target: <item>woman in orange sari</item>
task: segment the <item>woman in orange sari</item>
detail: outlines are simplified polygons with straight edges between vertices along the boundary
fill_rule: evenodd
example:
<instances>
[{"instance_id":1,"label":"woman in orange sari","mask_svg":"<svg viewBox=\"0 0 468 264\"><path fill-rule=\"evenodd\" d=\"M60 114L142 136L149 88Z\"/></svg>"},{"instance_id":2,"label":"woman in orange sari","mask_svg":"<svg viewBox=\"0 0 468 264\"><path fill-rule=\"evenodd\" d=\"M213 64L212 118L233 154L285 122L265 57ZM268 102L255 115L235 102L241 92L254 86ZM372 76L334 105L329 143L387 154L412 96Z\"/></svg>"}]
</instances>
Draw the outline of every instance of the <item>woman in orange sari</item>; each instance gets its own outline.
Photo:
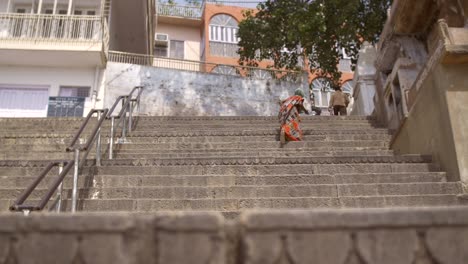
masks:
<instances>
[{"instance_id":1,"label":"woman in orange sari","mask_svg":"<svg viewBox=\"0 0 468 264\"><path fill-rule=\"evenodd\" d=\"M309 113L303 104L304 102L304 92L300 89L296 89L295 93L296 94L280 102L280 110L278 116L281 127L280 130L280 140L283 145L286 140L291 141L301 141L303 136L302 131L299 125L300 119L299 112L304 111L307 115Z\"/></svg>"}]
</instances>

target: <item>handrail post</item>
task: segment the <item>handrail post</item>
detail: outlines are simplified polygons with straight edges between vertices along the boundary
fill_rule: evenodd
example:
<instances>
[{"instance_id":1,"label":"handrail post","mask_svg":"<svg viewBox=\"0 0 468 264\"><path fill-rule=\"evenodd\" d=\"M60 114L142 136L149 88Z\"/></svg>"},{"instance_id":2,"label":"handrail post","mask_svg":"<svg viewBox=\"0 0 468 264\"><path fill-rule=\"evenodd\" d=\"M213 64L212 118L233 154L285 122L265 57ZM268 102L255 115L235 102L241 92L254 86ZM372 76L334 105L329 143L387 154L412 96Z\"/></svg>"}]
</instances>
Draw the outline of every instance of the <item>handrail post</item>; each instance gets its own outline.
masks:
<instances>
[{"instance_id":1,"label":"handrail post","mask_svg":"<svg viewBox=\"0 0 468 264\"><path fill-rule=\"evenodd\" d=\"M123 118L123 122L122 131L121 141L124 142L126 138L126 130L127 122L126 118L127 114L127 109L124 109L123 114L124 115L119 118ZM123 108L125 105L125 99L123 102ZM126 100L130 100L128 98L128 96Z\"/></svg>"},{"instance_id":2,"label":"handrail post","mask_svg":"<svg viewBox=\"0 0 468 264\"><path fill-rule=\"evenodd\" d=\"M57 190L57 200L58 200L56 208L56 212L59 213L61 210L62 198L63 184L63 180L58 187ZM59 176L60 176L63 170L64 165L65 164L61 163L59 165Z\"/></svg>"},{"instance_id":3,"label":"handrail post","mask_svg":"<svg viewBox=\"0 0 468 264\"><path fill-rule=\"evenodd\" d=\"M101 129L100 125L97 132L96 147L96 166L101 166ZM97 115L98 123L101 117L101 111L97 112Z\"/></svg>"},{"instance_id":4,"label":"handrail post","mask_svg":"<svg viewBox=\"0 0 468 264\"><path fill-rule=\"evenodd\" d=\"M72 192L72 205L71 212L74 213L76 212L77 202L77 192L78 178L79 164L79 160L80 150L77 148L75 148L75 153L74 157L75 161L74 166L73 187Z\"/></svg>"},{"instance_id":5,"label":"handrail post","mask_svg":"<svg viewBox=\"0 0 468 264\"><path fill-rule=\"evenodd\" d=\"M131 98L129 98L130 102L128 112L129 110L129 117L128 128L128 132L131 133L132 131L132 120L133 108L133 104L134 104Z\"/></svg>"},{"instance_id":6,"label":"handrail post","mask_svg":"<svg viewBox=\"0 0 468 264\"><path fill-rule=\"evenodd\" d=\"M115 118L113 115L111 118L111 128L110 135L109 152L109 158L110 160L113 159L113 150L114 136L114 132Z\"/></svg>"}]
</instances>

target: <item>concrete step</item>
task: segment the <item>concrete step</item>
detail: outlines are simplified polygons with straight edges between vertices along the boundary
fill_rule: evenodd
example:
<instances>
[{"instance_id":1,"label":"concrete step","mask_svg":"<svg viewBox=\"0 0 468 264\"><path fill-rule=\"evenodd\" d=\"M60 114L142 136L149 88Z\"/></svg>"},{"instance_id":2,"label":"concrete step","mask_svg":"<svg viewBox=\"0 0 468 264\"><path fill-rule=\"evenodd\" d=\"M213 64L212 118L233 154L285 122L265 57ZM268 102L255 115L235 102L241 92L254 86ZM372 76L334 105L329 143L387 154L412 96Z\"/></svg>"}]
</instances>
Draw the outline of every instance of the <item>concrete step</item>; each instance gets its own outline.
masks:
<instances>
[{"instance_id":1,"label":"concrete step","mask_svg":"<svg viewBox=\"0 0 468 264\"><path fill-rule=\"evenodd\" d=\"M223 186L225 187L242 185L247 186L253 185L256 186L281 185L316 184L346 184L359 183L363 184L378 183L412 183L435 182L446 182L446 172L426 172L424 173L393 173L381 174L377 173L367 174L361 174L311 175L307 174L301 175L278 175L256 176L212 175L214 176L172 175L161 176L153 175L146 176L136 175L106 175L80 176L78 182L78 187L120 187L163 186L174 187L178 186L207 187ZM31 184L36 178L31 176L0 176L0 187L5 188L25 188ZM44 188L49 187L56 178L51 175L43 180L39 187ZM72 177L70 173L64 181L64 185L67 189L72 187Z\"/></svg>"},{"instance_id":2,"label":"concrete step","mask_svg":"<svg viewBox=\"0 0 468 264\"><path fill-rule=\"evenodd\" d=\"M399 163L356 163L352 164L296 164L292 165L288 164L262 165L178 165L156 166L136 166L120 165L95 167L84 167L81 175L143 175L221 175L244 176L270 175L319 174L340 174L345 173L349 174L384 173L410 173L439 172L440 169L438 165L430 163L415 163L411 164ZM0 166L0 176L38 176L49 162L37 163L23 162L24 166ZM50 175L58 175L58 169L53 169ZM34 166L27 166L32 163Z\"/></svg>"},{"instance_id":3,"label":"concrete step","mask_svg":"<svg viewBox=\"0 0 468 264\"><path fill-rule=\"evenodd\" d=\"M185 166L181 165L163 166L117 166L101 167L97 168L97 173L104 175L123 175L127 174L138 175L240 175L244 176L294 174L328 174L351 173L384 173L407 172L428 172L439 171L439 166L429 163L416 164L384 163L358 163L354 164L296 164L292 166L288 164L266 165L193 165ZM0 175L12 175L11 170L0 169Z\"/></svg>"},{"instance_id":4,"label":"concrete step","mask_svg":"<svg viewBox=\"0 0 468 264\"><path fill-rule=\"evenodd\" d=\"M460 183L388 183L386 184L340 184L286 185L252 186L208 187L131 187L109 188L87 188L78 190L80 198L87 199L175 199L214 199L269 198L302 197L316 197L369 196L417 195L440 194L462 194L462 187ZM17 198L25 190L22 188L0 188L0 198ZM47 193L48 189L36 189L30 196L31 199L40 199ZM68 198L71 198L72 193L71 189L63 189L63 195Z\"/></svg>"},{"instance_id":5,"label":"concrete step","mask_svg":"<svg viewBox=\"0 0 468 264\"><path fill-rule=\"evenodd\" d=\"M280 141L268 141L264 142L218 142L196 143L183 142L165 143L134 143L122 144L118 147L122 149L133 149L137 150L148 149L170 150L175 149L230 149L236 148L241 149L251 149L274 148L280 148L281 146ZM309 141L289 142L283 147L294 148L304 148L327 147L357 147L355 148L364 147L388 147L389 142L384 140L342 140L340 141Z\"/></svg>"},{"instance_id":6,"label":"concrete step","mask_svg":"<svg viewBox=\"0 0 468 264\"><path fill-rule=\"evenodd\" d=\"M354 151L330 151L326 152L322 151L297 151L293 150L289 151L276 151L250 150L235 152L225 152L221 150L209 152L201 153L143 153L134 151L134 152L117 153L114 158L121 159L157 159L180 158L208 158L231 157L235 158L248 157L294 157L298 156L317 157L328 157L351 156L362 156L366 155L371 156L386 156L393 155L393 151L389 150L381 151L383 150L372 150L368 151L364 150Z\"/></svg>"},{"instance_id":7,"label":"concrete step","mask_svg":"<svg viewBox=\"0 0 468 264\"><path fill-rule=\"evenodd\" d=\"M468 204L465 200L460 199L458 195L449 194L437 195L417 195L383 196L343 197L336 197L332 198L322 197L270 198L264 198L222 199L189 199L177 200L171 199L167 200L139 199L80 199L78 203L78 210L83 211L124 211L128 213L170 211L178 210L181 211L213 211L228 212L232 213L248 209L302 209L325 208L371 208L394 207L438 206L447 206L464 205ZM6 211L13 204L14 200L8 199L0 199L0 211ZM71 201L65 200L62 207L64 211L69 211ZM27 205L34 205L39 201L33 199L28 201Z\"/></svg>"},{"instance_id":8,"label":"concrete step","mask_svg":"<svg viewBox=\"0 0 468 264\"><path fill-rule=\"evenodd\" d=\"M275 133L271 135L251 136L231 136L227 135L221 136L182 136L160 137L139 137L135 136L127 137L127 141L134 143L172 143L176 142L193 143L218 142L256 142L275 141L279 140L279 133ZM381 140L390 141L391 137L390 135L382 134L330 134L328 135L305 135L303 139L305 141L329 141L352 140Z\"/></svg>"}]
</instances>

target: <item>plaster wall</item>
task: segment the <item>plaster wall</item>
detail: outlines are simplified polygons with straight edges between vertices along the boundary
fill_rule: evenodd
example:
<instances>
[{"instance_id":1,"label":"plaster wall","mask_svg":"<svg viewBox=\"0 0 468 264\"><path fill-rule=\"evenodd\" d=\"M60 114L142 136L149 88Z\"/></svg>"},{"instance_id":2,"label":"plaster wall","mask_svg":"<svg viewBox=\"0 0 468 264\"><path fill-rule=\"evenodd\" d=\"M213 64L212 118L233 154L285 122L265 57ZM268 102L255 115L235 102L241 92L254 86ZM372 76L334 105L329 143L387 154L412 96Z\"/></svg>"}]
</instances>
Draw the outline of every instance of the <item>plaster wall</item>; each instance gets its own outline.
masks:
<instances>
[{"instance_id":1,"label":"plaster wall","mask_svg":"<svg viewBox=\"0 0 468 264\"><path fill-rule=\"evenodd\" d=\"M443 170L447 171L449 175L449 180L455 181L461 180L468 183L468 107L466 103L468 102L468 80L465 73L468 72L468 65L438 65L430 75L425 79L412 108L397 134L396 134L391 148L402 153L417 153L432 154L436 162L440 163Z\"/></svg>"},{"instance_id":2,"label":"plaster wall","mask_svg":"<svg viewBox=\"0 0 468 264\"><path fill-rule=\"evenodd\" d=\"M90 97L86 98L84 115L86 115L89 110L94 107L93 97L93 92L96 88L99 102L104 96L103 91L99 90L103 75L103 70L94 68L60 68L38 67L22 67L0 66L0 86L5 87L13 86L16 87L34 87L40 86L49 88L49 96L58 96L60 86L82 86L91 87L90 92Z\"/></svg>"},{"instance_id":3,"label":"plaster wall","mask_svg":"<svg viewBox=\"0 0 468 264\"><path fill-rule=\"evenodd\" d=\"M172 25L163 23L159 23L156 30L156 34L157 33L169 34L169 40L180 40L184 41L184 59L189 60L195 60L200 61L200 45L201 41L200 28L196 27L183 26L179 25Z\"/></svg>"},{"instance_id":4,"label":"plaster wall","mask_svg":"<svg viewBox=\"0 0 468 264\"><path fill-rule=\"evenodd\" d=\"M126 94L135 86L142 85L146 87L143 93L140 113L149 115L168 116L202 116L206 115L225 116L245 115L262 116L277 115L279 108L278 99L292 95L297 86L302 86L305 93L308 85L268 80L255 80L234 76L176 70L117 63L108 63L106 74L106 90L105 107L110 107L119 95Z\"/></svg>"}]
</instances>

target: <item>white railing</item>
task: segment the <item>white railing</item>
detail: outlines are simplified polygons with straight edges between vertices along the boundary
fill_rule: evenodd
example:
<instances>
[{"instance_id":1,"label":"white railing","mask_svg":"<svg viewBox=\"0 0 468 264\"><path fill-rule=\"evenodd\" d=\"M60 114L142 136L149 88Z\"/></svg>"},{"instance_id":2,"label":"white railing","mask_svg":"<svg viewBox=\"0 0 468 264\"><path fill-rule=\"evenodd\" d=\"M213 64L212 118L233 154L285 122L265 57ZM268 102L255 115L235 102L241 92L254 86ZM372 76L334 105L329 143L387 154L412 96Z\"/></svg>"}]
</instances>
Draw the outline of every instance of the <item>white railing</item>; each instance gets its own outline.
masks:
<instances>
[{"instance_id":1,"label":"white railing","mask_svg":"<svg viewBox=\"0 0 468 264\"><path fill-rule=\"evenodd\" d=\"M158 57L154 57L150 55L137 54L114 51L109 51L109 61L123 63L134 64L181 70L212 73L227 75L231 75L253 79L274 80L281 80L296 83L302 83L304 76L302 72L253 67L234 65L229 65L203 62L199 61L177 59L173 58Z\"/></svg>"},{"instance_id":2,"label":"white railing","mask_svg":"<svg viewBox=\"0 0 468 264\"><path fill-rule=\"evenodd\" d=\"M78 16L56 15L19 14L0 14L0 43L2 40L13 41L36 41L59 42L71 42L75 43L92 42L101 42L104 35L108 34L103 26L103 19L99 16Z\"/></svg>"},{"instance_id":3,"label":"white railing","mask_svg":"<svg viewBox=\"0 0 468 264\"><path fill-rule=\"evenodd\" d=\"M168 4L158 3L157 6L157 14L160 16L167 16L180 17L187 18L200 19L202 15L202 6L183 6L175 4Z\"/></svg>"}]
</instances>

